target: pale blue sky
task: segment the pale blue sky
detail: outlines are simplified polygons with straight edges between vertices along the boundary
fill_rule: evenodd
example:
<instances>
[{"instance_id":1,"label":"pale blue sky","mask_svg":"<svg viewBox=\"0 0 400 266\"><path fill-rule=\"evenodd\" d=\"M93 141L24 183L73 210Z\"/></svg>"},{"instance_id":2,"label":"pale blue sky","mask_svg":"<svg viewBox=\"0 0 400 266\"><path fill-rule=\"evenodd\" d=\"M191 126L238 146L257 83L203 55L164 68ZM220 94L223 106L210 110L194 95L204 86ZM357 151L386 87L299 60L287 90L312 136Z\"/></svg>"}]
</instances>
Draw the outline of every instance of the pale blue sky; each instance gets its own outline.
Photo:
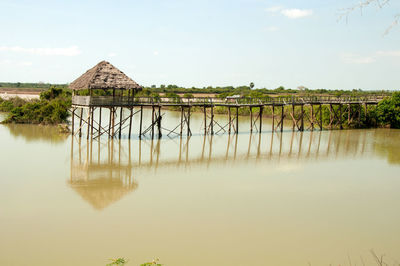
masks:
<instances>
[{"instance_id":1,"label":"pale blue sky","mask_svg":"<svg viewBox=\"0 0 400 266\"><path fill-rule=\"evenodd\" d=\"M187 0L97 1L28 1L0 0L0 81L70 83L89 68L102 60L108 60L142 85L163 84L172 84L201 87L205 86L246 85L253 81L259 87L275 88L281 85L293 88L302 85L310 88L345 89L361 88L366 89L398 89L400 84L400 26L395 27L387 36L382 36L387 27L393 22L394 15L400 13L400 1L392 0L391 4L380 10L374 5L363 11L363 16L358 12L351 14L347 24L343 21L337 22L339 9L355 5L360 0L311 0L307 1L219 0L195 1Z\"/></svg>"}]
</instances>

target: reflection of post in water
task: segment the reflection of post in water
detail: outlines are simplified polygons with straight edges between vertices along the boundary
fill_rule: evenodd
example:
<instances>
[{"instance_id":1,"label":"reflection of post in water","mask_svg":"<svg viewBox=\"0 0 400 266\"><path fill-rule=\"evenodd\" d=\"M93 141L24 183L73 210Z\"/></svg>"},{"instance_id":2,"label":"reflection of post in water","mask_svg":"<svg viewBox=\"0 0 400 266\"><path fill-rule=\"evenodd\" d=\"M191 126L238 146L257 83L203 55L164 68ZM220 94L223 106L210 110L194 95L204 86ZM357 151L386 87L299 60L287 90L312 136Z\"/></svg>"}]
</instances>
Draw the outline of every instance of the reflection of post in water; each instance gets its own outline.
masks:
<instances>
[{"instance_id":1,"label":"reflection of post in water","mask_svg":"<svg viewBox=\"0 0 400 266\"><path fill-rule=\"evenodd\" d=\"M247 154L246 158L249 159L251 147L252 137L252 133L250 133L249 136L249 140Z\"/></svg>"},{"instance_id":2,"label":"reflection of post in water","mask_svg":"<svg viewBox=\"0 0 400 266\"><path fill-rule=\"evenodd\" d=\"M297 158L300 158L301 153L302 149L303 133L303 131L300 131L300 135L299 146L298 154Z\"/></svg>"},{"instance_id":3,"label":"reflection of post in water","mask_svg":"<svg viewBox=\"0 0 400 266\"><path fill-rule=\"evenodd\" d=\"M209 155L207 163L207 167L208 167L211 161L212 152L212 148L213 140L214 135L210 135L212 136L209 138L209 152L208 156Z\"/></svg>"},{"instance_id":4,"label":"reflection of post in water","mask_svg":"<svg viewBox=\"0 0 400 266\"><path fill-rule=\"evenodd\" d=\"M295 132L293 131L292 131L290 143L289 156L290 157L292 155L293 145L294 136Z\"/></svg>"},{"instance_id":5,"label":"reflection of post in water","mask_svg":"<svg viewBox=\"0 0 400 266\"><path fill-rule=\"evenodd\" d=\"M100 156L94 164L91 158L91 153L95 152L93 149L93 141L88 140L86 143L86 162L81 162L82 150L82 143L78 140L78 160L75 159L74 137L72 137L70 159L70 178L68 181L69 186L74 190L95 209L100 210L119 200L124 196L136 189L137 184L132 177L132 165L130 161L123 161L119 155L117 164L112 158L113 154L113 148L110 150L110 143L106 146L107 157L100 161ZM97 151L99 153L103 152L99 143ZM120 144L119 149L121 155L123 149ZM113 146L112 140L110 140Z\"/></svg>"},{"instance_id":6,"label":"reflection of post in water","mask_svg":"<svg viewBox=\"0 0 400 266\"><path fill-rule=\"evenodd\" d=\"M259 158L261 154L261 134L258 134L258 138L257 153L257 158Z\"/></svg>"},{"instance_id":7,"label":"reflection of post in water","mask_svg":"<svg viewBox=\"0 0 400 266\"><path fill-rule=\"evenodd\" d=\"M309 142L308 149L306 157L308 158L310 157L310 153L313 139L313 131L314 130L310 131L309 136L310 136L309 138Z\"/></svg>"}]
</instances>

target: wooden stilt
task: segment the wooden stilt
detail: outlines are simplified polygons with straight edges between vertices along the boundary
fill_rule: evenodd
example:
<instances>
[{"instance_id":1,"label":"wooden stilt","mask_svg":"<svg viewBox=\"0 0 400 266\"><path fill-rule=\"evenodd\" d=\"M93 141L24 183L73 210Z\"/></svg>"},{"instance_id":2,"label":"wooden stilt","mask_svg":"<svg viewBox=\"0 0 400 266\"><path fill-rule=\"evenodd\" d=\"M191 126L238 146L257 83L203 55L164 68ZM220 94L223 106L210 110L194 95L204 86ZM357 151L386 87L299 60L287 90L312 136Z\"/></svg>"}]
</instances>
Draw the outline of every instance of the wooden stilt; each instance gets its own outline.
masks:
<instances>
[{"instance_id":1,"label":"wooden stilt","mask_svg":"<svg viewBox=\"0 0 400 266\"><path fill-rule=\"evenodd\" d=\"M231 117L231 109L232 108L228 107L228 117L229 121L228 134L232 133L231 132L231 120L232 122Z\"/></svg>"},{"instance_id":2,"label":"wooden stilt","mask_svg":"<svg viewBox=\"0 0 400 266\"><path fill-rule=\"evenodd\" d=\"M154 136L154 130L155 110L154 105L152 105L152 117L151 132L151 137L153 140Z\"/></svg>"},{"instance_id":3,"label":"wooden stilt","mask_svg":"<svg viewBox=\"0 0 400 266\"><path fill-rule=\"evenodd\" d=\"M301 122L300 131L304 131L304 104L301 104Z\"/></svg>"},{"instance_id":4,"label":"wooden stilt","mask_svg":"<svg viewBox=\"0 0 400 266\"><path fill-rule=\"evenodd\" d=\"M129 126L129 133L128 138L131 139L131 135L132 123L133 109L133 107L131 107L130 110Z\"/></svg>"},{"instance_id":5,"label":"wooden stilt","mask_svg":"<svg viewBox=\"0 0 400 266\"><path fill-rule=\"evenodd\" d=\"M265 107L261 106L260 105L259 116L259 133L261 133L262 129L262 123L263 109Z\"/></svg>"},{"instance_id":6,"label":"wooden stilt","mask_svg":"<svg viewBox=\"0 0 400 266\"><path fill-rule=\"evenodd\" d=\"M115 126L115 114L116 108L112 107L112 113L111 120L112 118L111 127L112 127L111 130L111 137L114 138Z\"/></svg>"},{"instance_id":7,"label":"wooden stilt","mask_svg":"<svg viewBox=\"0 0 400 266\"><path fill-rule=\"evenodd\" d=\"M342 120L342 105L340 102L339 107L339 124L341 131L343 129Z\"/></svg>"},{"instance_id":8,"label":"wooden stilt","mask_svg":"<svg viewBox=\"0 0 400 266\"><path fill-rule=\"evenodd\" d=\"M238 125L239 127L239 107L236 107L236 132L234 132L238 134L239 130Z\"/></svg>"},{"instance_id":9,"label":"wooden stilt","mask_svg":"<svg viewBox=\"0 0 400 266\"><path fill-rule=\"evenodd\" d=\"M161 114L161 106L159 106L158 109L158 119L157 123L158 131L158 138L161 138L162 137L161 122L162 117Z\"/></svg>"},{"instance_id":10,"label":"wooden stilt","mask_svg":"<svg viewBox=\"0 0 400 266\"><path fill-rule=\"evenodd\" d=\"M93 107L92 106L91 116L90 125L91 129L90 136L91 134L90 138L92 139L93 137L94 117L94 112L95 108Z\"/></svg>"},{"instance_id":11,"label":"wooden stilt","mask_svg":"<svg viewBox=\"0 0 400 266\"><path fill-rule=\"evenodd\" d=\"M73 108L72 114L71 129L72 137L74 134L74 124L75 112L76 108Z\"/></svg>"},{"instance_id":12,"label":"wooden stilt","mask_svg":"<svg viewBox=\"0 0 400 266\"><path fill-rule=\"evenodd\" d=\"M182 136L183 130L183 120L184 112L184 108L185 107L181 106L181 116L180 131L180 136Z\"/></svg>"},{"instance_id":13,"label":"wooden stilt","mask_svg":"<svg viewBox=\"0 0 400 266\"><path fill-rule=\"evenodd\" d=\"M207 115L206 110L206 106L205 104L203 109L204 119L204 135L208 134L207 133Z\"/></svg>"},{"instance_id":14,"label":"wooden stilt","mask_svg":"<svg viewBox=\"0 0 400 266\"><path fill-rule=\"evenodd\" d=\"M98 131L98 135L100 138L101 132L102 116L102 107L99 107L99 118Z\"/></svg>"},{"instance_id":15,"label":"wooden stilt","mask_svg":"<svg viewBox=\"0 0 400 266\"><path fill-rule=\"evenodd\" d=\"M141 106L140 112L140 116L139 131L139 139L141 139L142 135L142 128L143 112L143 106Z\"/></svg>"},{"instance_id":16,"label":"wooden stilt","mask_svg":"<svg viewBox=\"0 0 400 266\"><path fill-rule=\"evenodd\" d=\"M187 136L190 136L191 135L190 122L191 111L191 107L189 105L188 109L187 122Z\"/></svg>"},{"instance_id":17,"label":"wooden stilt","mask_svg":"<svg viewBox=\"0 0 400 266\"><path fill-rule=\"evenodd\" d=\"M79 129L79 137L83 136L82 135L82 127L83 113L83 108L81 108L80 116Z\"/></svg>"},{"instance_id":18,"label":"wooden stilt","mask_svg":"<svg viewBox=\"0 0 400 266\"><path fill-rule=\"evenodd\" d=\"M351 123L351 104L348 104L348 125L352 124Z\"/></svg>"},{"instance_id":19,"label":"wooden stilt","mask_svg":"<svg viewBox=\"0 0 400 266\"><path fill-rule=\"evenodd\" d=\"M91 122L90 124L91 118L91 111L92 111L91 107L89 107L88 112L89 112L87 124L87 138L88 140L90 136L89 132L90 134Z\"/></svg>"},{"instance_id":20,"label":"wooden stilt","mask_svg":"<svg viewBox=\"0 0 400 266\"><path fill-rule=\"evenodd\" d=\"M280 128L281 132L283 132L284 118L284 105L282 105L281 108L281 117Z\"/></svg>"},{"instance_id":21,"label":"wooden stilt","mask_svg":"<svg viewBox=\"0 0 400 266\"><path fill-rule=\"evenodd\" d=\"M250 133L254 132L253 131L253 115L252 108L250 105L249 109L250 107Z\"/></svg>"},{"instance_id":22,"label":"wooden stilt","mask_svg":"<svg viewBox=\"0 0 400 266\"><path fill-rule=\"evenodd\" d=\"M272 132L276 131L275 130L275 106L273 102L272 107Z\"/></svg>"},{"instance_id":23,"label":"wooden stilt","mask_svg":"<svg viewBox=\"0 0 400 266\"><path fill-rule=\"evenodd\" d=\"M319 126L320 124L320 131L324 130L323 129L323 125L322 114L322 104L320 104L319 107L320 122Z\"/></svg>"},{"instance_id":24,"label":"wooden stilt","mask_svg":"<svg viewBox=\"0 0 400 266\"><path fill-rule=\"evenodd\" d=\"M295 106L296 105L292 104L292 116L293 122L292 131L296 130L295 129L296 123L297 125L295 118Z\"/></svg>"},{"instance_id":25,"label":"wooden stilt","mask_svg":"<svg viewBox=\"0 0 400 266\"><path fill-rule=\"evenodd\" d=\"M314 128L314 105L312 104L309 106L311 107L310 111L311 123L310 127L313 132Z\"/></svg>"},{"instance_id":26,"label":"wooden stilt","mask_svg":"<svg viewBox=\"0 0 400 266\"><path fill-rule=\"evenodd\" d=\"M111 132L112 116L112 108L109 108L109 121L108 126L109 124L108 129L108 135L110 139L111 137Z\"/></svg>"},{"instance_id":27,"label":"wooden stilt","mask_svg":"<svg viewBox=\"0 0 400 266\"><path fill-rule=\"evenodd\" d=\"M214 135L214 107L215 106L211 105L211 121L210 125L211 129L211 135Z\"/></svg>"},{"instance_id":28,"label":"wooden stilt","mask_svg":"<svg viewBox=\"0 0 400 266\"><path fill-rule=\"evenodd\" d=\"M119 130L119 135L118 133L119 138L121 138L122 130L122 125L123 111L123 107L120 107L120 115Z\"/></svg>"},{"instance_id":29,"label":"wooden stilt","mask_svg":"<svg viewBox=\"0 0 400 266\"><path fill-rule=\"evenodd\" d=\"M332 104L329 104L330 118L329 129L332 129L333 119L333 108Z\"/></svg>"}]
</instances>

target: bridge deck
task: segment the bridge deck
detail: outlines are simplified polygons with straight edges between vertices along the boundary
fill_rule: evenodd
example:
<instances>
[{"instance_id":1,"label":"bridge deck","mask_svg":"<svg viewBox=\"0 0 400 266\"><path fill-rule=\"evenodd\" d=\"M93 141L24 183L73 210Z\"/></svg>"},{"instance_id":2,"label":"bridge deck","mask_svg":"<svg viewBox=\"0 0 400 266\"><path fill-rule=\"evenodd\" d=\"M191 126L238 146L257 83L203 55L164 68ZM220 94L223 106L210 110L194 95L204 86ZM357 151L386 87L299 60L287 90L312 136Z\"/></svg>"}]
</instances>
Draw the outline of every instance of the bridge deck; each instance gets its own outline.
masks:
<instances>
[{"instance_id":1,"label":"bridge deck","mask_svg":"<svg viewBox=\"0 0 400 266\"><path fill-rule=\"evenodd\" d=\"M210 98L206 97L188 98L154 97L138 97L134 98L126 97L98 96L72 96L72 106L99 107L132 107L141 106L148 107L155 106L160 107L164 106L179 107L181 106L186 107L212 107L216 106L229 107L251 107L270 106L299 105L339 104L377 104L383 97L374 96L364 97L327 97L323 96L309 97L302 97L298 96L294 97L276 97L254 98L223 99L219 98Z\"/></svg>"}]
</instances>

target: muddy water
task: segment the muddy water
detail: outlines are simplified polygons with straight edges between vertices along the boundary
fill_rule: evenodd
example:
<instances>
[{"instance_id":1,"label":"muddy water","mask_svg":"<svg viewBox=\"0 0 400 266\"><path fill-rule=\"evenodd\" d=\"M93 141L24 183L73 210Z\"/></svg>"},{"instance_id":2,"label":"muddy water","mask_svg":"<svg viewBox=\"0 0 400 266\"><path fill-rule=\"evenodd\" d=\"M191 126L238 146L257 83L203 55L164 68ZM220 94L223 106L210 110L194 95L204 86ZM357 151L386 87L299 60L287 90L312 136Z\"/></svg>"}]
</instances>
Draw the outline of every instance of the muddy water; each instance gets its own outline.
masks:
<instances>
[{"instance_id":1,"label":"muddy water","mask_svg":"<svg viewBox=\"0 0 400 266\"><path fill-rule=\"evenodd\" d=\"M213 137L201 135L202 117L194 115L192 122L196 132L191 138L164 137L160 140L146 138L139 142L138 138L109 141L105 138L89 141L59 134L57 128L25 125L0 125L0 265L106 265L109 258L126 257L131 265L136 265L157 258L165 265L362 265L375 265L371 250L378 254L386 254L385 261L391 265L400 259L400 173L400 131L384 129L293 133L286 129L282 134L270 133L267 120L262 134L248 134L248 119L240 122L240 135L221 134ZM180 118L178 114L167 113L162 126L171 130Z\"/></svg>"}]
</instances>

